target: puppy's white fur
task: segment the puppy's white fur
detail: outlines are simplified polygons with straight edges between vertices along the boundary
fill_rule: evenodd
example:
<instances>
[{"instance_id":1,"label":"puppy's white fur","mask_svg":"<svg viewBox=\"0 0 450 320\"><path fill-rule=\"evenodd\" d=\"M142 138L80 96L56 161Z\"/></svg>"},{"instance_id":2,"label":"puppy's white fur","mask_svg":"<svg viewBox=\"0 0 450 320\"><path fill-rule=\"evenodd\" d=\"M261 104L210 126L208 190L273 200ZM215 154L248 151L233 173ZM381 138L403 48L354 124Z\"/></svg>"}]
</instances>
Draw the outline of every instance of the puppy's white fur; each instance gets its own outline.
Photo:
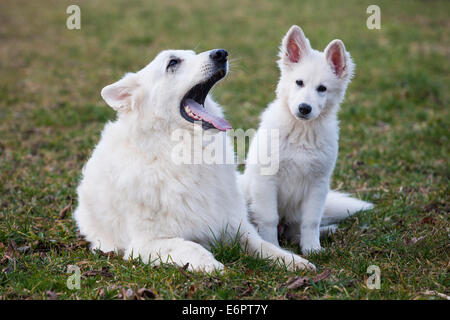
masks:
<instances>
[{"instance_id":1,"label":"puppy's white fur","mask_svg":"<svg viewBox=\"0 0 450 320\"><path fill-rule=\"evenodd\" d=\"M123 252L125 259L140 256L144 261L156 264L167 262L182 265L189 263L189 270L211 271L224 268L207 249L216 237L227 241L234 238L239 231L244 248L265 258L269 257L293 269L314 268L308 261L261 239L256 230L248 221L245 201L236 184L236 169L234 165L207 164L177 165L172 161L171 152L180 141L172 141L171 134L176 129L192 130L194 125L180 116L180 103L184 95L195 85L210 78L211 62L208 52L197 54L191 51L170 50L162 52L148 65L137 73L127 74L124 78L102 90L102 96L109 105L118 111L118 119L105 125L99 142L83 170L83 177L78 189L78 205L74 216L80 232L91 244L92 249ZM222 109L208 96L203 106L210 112L222 116ZM173 56L181 61L174 70L168 72L166 68ZM227 139L224 133L208 130L208 134ZM232 143L227 141L227 152L233 152Z\"/></svg>"},{"instance_id":2,"label":"puppy's white fur","mask_svg":"<svg viewBox=\"0 0 450 320\"><path fill-rule=\"evenodd\" d=\"M281 75L276 91L277 97L263 113L260 126L250 146L247 159L257 159L258 147L268 139L259 132L267 132L272 129L278 130L280 138L279 150L271 150L273 159L279 158L279 171L274 175L262 175L260 164L247 164L244 175L240 177L240 184L249 203L251 219L256 225L263 239L278 245L277 226L281 220L287 225L284 234L287 238L300 242L303 253L320 250L319 233L334 232L336 225L331 225L360 210L372 208L370 203L351 198L346 195L329 190L330 180L337 156L339 131L337 113L354 70L354 65L341 40L333 40L322 53L312 49L308 40L298 26L292 26L282 41L279 64ZM311 111L306 116L300 113L299 107L302 103L311 106ZM326 91L318 90L319 86L325 87ZM275 151L280 153L274 156Z\"/></svg>"}]
</instances>

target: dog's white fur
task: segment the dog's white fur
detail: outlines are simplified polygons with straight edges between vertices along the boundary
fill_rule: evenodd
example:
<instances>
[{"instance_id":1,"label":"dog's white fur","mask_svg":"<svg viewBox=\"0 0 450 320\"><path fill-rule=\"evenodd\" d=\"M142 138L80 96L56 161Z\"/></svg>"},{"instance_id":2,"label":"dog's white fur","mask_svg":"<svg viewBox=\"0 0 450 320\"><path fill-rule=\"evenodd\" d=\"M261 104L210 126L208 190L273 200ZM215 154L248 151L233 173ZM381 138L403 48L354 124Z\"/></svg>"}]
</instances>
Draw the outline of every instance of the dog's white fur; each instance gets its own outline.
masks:
<instances>
[{"instance_id":1,"label":"dog's white fur","mask_svg":"<svg viewBox=\"0 0 450 320\"><path fill-rule=\"evenodd\" d=\"M202 164L176 165L171 159L172 148L180 143L171 140L171 133L177 129L192 130L194 125L180 116L180 102L189 89L210 77L211 63L208 51L196 55L193 51L177 50L162 51L150 64L136 73L128 73L124 78L102 90L102 98L119 113L117 120L106 125L102 133L101 139L83 170L83 177L78 189L78 206L74 215L80 232L91 244L92 249L123 252L125 259L140 256L144 262L156 264L167 262L182 265L189 263L189 269L209 272L223 267L207 249L215 239L231 240L239 233L244 248L250 253L277 261L291 269L316 268L305 259L265 241L260 237L254 227L247 219L246 203L236 184L236 169L234 165L206 165ZM209 95L203 105L208 111L220 116L223 110ZM166 72L166 66L174 56L182 61L174 72ZM208 134L226 138L225 134L207 129ZM227 138L227 152L233 152L232 144Z\"/></svg>"},{"instance_id":2,"label":"dog's white fur","mask_svg":"<svg viewBox=\"0 0 450 320\"><path fill-rule=\"evenodd\" d=\"M299 26L292 26L282 41L278 62L281 74L276 92L277 97L263 113L260 126L250 146L247 159L257 159L258 145L266 139L259 134L263 128L265 133L272 129L279 130L280 140L279 149L270 152L278 152L279 166L278 172L274 175L261 175L260 164L247 164L244 175L240 177L240 184L249 203L251 219L256 225L260 234L266 240L278 246L277 225L282 220L287 227L284 234L289 239L299 241L303 254L321 249L319 238L320 232L332 232L337 228L333 224L358 211L371 208L372 204L348 197L347 195L329 190L330 179L337 158L339 133L337 113L354 70L354 65L341 40L333 40L322 53L312 49L308 40ZM306 119L300 118L299 107L302 103L310 104L311 110ZM317 89L320 85L325 86L327 90L320 93ZM297 84L298 79L303 81L303 86Z\"/></svg>"}]
</instances>

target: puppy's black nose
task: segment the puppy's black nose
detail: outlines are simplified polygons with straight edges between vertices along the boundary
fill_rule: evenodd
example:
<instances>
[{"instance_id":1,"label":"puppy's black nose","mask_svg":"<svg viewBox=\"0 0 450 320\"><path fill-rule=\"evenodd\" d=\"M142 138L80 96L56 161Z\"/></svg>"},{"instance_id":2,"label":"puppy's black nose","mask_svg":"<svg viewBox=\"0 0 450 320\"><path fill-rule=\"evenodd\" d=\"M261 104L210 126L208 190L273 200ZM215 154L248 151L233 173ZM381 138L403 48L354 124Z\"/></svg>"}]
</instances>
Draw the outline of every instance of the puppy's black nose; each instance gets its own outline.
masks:
<instances>
[{"instance_id":1,"label":"puppy's black nose","mask_svg":"<svg viewBox=\"0 0 450 320\"><path fill-rule=\"evenodd\" d=\"M210 54L210 57L213 61L221 63L225 62L227 59L228 53L226 50L222 49L215 49L217 50L213 50Z\"/></svg>"},{"instance_id":2,"label":"puppy's black nose","mask_svg":"<svg viewBox=\"0 0 450 320\"><path fill-rule=\"evenodd\" d=\"M308 115L311 111L312 109L310 105L305 103L303 103L299 105L299 111L301 115Z\"/></svg>"}]
</instances>

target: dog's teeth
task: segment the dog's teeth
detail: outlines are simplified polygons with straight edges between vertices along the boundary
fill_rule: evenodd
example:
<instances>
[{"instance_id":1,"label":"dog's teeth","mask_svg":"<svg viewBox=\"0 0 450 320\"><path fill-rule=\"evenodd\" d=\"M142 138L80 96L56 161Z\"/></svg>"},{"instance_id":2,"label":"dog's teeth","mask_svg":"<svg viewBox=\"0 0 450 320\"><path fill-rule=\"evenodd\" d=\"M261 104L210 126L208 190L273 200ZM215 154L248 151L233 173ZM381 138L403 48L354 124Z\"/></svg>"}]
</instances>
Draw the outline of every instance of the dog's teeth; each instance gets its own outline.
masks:
<instances>
[{"instance_id":1,"label":"dog's teeth","mask_svg":"<svg viewBox=\"0 0 450 320\"><path fill-rule=\"evenodd\" d=\"M203 119L199 116L193 113L191 109L190 109L188 105L184 106L184 109L187 115L192 118L196 120L201 120Z\"/></svg>"}]
</instances>

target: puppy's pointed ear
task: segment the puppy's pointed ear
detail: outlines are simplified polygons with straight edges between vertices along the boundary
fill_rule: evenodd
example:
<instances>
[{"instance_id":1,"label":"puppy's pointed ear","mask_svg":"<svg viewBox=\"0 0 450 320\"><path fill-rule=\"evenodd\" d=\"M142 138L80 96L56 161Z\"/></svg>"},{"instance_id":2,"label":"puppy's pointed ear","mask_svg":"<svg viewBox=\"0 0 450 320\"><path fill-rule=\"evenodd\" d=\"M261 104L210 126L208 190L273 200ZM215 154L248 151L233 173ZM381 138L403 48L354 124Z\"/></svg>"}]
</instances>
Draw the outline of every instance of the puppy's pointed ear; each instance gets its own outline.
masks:
<instances>
[{"instance_id":1,"label":"puppy's pointed ear","mask_svg":"<svg viewBox=\"0 0 450 320\"><path fill-rule=\"evenodd\" d=\"M117 82L107 86L102 89L101 94L102 97L108 105L117 111L130 111L134 109L134 97L136 90L139 86L137 79L137 75L134 73L127 73L122 79Z\"/></svg>"},{"instance_id":2,"label":"puppy's pointed ear","mask_svg":"<svg viewBox=\"0 0 450 320\"><path fill-rule=\"evenodd\" d=\"M283 63L288 64L293 63L297 63L307 56L311 50L309 40L305 36L301 28L294 24L289 30L283 39L282 42L279 55Z\"/></svg>"},{"instance_id":3,"label":"puppy's pointed ear","mask_svg":"<svg viewBox=\"0 0 450 320\"><path fill-rule=\"evenodd\" d=\"M349 53L345 49L344 43L340 40L332 40L328 45L325 50L326 59L331 68L338 78L345 79L350 79L353 75L354 64Z\"/></svg>"}]
</instances>

